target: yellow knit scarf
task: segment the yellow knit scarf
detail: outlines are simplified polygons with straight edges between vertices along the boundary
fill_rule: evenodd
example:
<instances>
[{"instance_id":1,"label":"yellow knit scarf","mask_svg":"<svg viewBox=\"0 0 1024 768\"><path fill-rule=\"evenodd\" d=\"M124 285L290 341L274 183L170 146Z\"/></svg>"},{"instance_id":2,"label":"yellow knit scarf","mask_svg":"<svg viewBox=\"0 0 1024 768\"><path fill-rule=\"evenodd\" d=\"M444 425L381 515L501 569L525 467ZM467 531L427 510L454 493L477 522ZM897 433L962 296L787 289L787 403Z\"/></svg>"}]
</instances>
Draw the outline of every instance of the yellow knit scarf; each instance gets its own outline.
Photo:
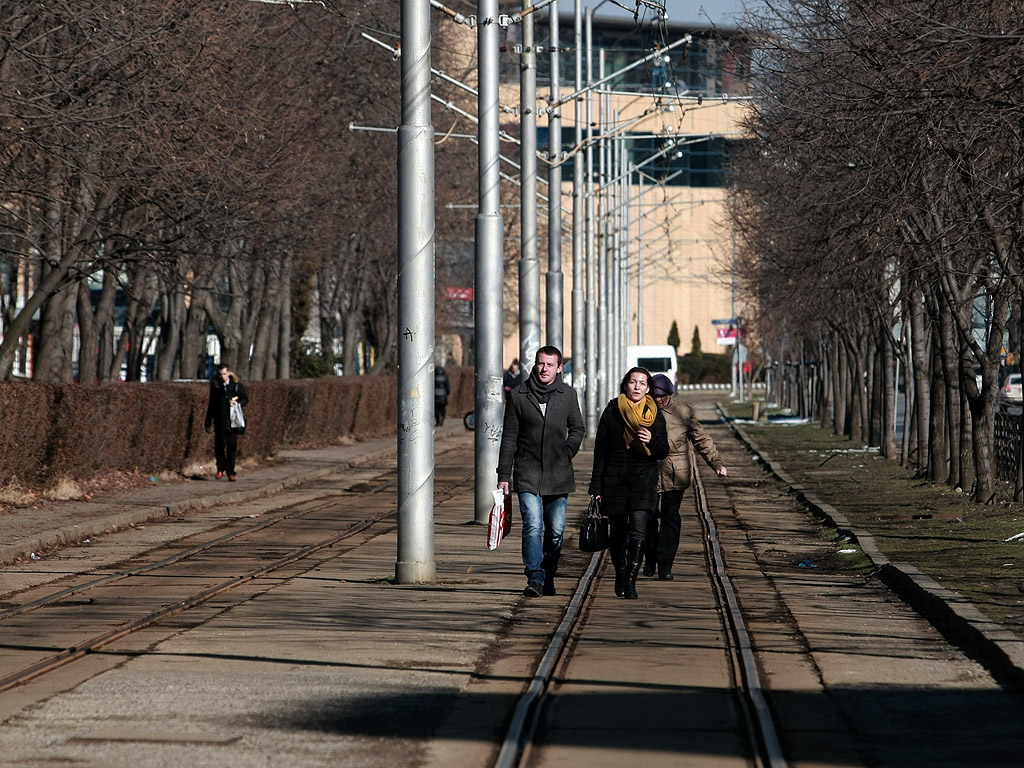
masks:
<instances>
[{"instance_id":1,"label":"yellow knit scarf","mask_svg":"<svg viewBox=\"0 0 1024 768\"><path fill-rule=\"evenodd\" d=\"M639 439L637 434L640 427L649 427L654 423L657 412L657 407L652 397L647 394L641 402L634 403L623 393L618 398L618 408L625 424L624 439L627 451L643 456L650 456L649 447Z\"/></svg>"}]
</instances>

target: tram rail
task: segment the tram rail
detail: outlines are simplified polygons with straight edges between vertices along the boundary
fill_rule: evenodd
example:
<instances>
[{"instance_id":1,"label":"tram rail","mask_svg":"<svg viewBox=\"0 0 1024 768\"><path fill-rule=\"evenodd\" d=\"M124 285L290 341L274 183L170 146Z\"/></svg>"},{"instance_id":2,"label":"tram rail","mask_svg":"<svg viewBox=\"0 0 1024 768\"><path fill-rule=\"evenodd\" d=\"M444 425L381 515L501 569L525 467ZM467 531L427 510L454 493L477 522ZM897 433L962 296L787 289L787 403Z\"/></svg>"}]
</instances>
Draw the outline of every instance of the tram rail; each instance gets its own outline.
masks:
<instances>
[{"instance_id":1,"label":"tram rail","mask_svg":"<svg viewBox=\"0 0 1024 768\"><path fill-rule=\"evenodd\" d=\"M122 638L201 605L220 595L300 561L377 526L376 536L392 531L395 525L380 525L396 518L397 510L390 507L383 512L346 524L343 530L291 551L257 567L219 581L213 585L186 595L135 618L130 618L117 626L83 638L55 652L0 676L1 693L84 657ZM153 574L240 541L283 523L309 517L339 505L351 505L354 500L368 497L393 486L397 480L395 470L390 470L377 478L371 488L355 493L333 491L324 500L300 502L287 509L156 561L124 569L54 591L20 605L11 606L0 611L0 625L45 607L57 605L72 596L82 596L101 587L109 587L136 577ZM435 498L447 498L471 478L472 474L462 474L453 482L435 488Z\"/></svg>"},{"instance_id":2,"label":"tram rail","mask_svg":"<svg viewBox=\"0 0 1024 768\"><path fill-rule=\"evenodd\" d=\"M694 469L693 499L703 533L704 559L709 571L727 640L725 649L733 672L735 694L754 764L766 768L787 768L788 764L781 747L777 728L766 699L750 637L747 631L736 593L727 572L715 522L701 479L696 457L691 456L691 465ZM516 768L528 764L534 735L539 730L551 696L551 684L563 660L572 657L572 647L586 631L586 606L595 599L601 580L600 574L603 552L594 554L586 571L580 579L559 626L553 634L528 686L517 702L494 764L494 768ZM630 602L622 604L627 611Z\"/></svg>"},{"instance_id":3,"label":"tram rail","mask_svg":"<svg viewBox=\"0 0 1024 768\"><path fill-rule=\"evenodd\" d=\"M395 527L387 468L344 465L303 487L127 531L11 567L0 626L0 674L22 670L0 701L0 746L10 765L125 764L155 766L182 763L249 766L269 759L303 768L345 765L513 765L534 768L591 768L639 764L733 768L797 766L1017 765L1024 743L1020 703L875 580L844 564L829 535L718 426L708 421L730 476L696 481L690 499L710 508L710 524L686 513L673 580L641 579L638 601L613 598L606 558L577 551L570 526L556 596L530 600L518 591L522 562L515 540L490 553L476 524L469 441L438 458L434 489L438 580L421 586L392 584ZM110 582L111 571L128 573L158 559L168 563ZM582 514L583 495L569 499L573 517ZM714 569L732 578L724 587Z\"/></svg>"}]
</instances>

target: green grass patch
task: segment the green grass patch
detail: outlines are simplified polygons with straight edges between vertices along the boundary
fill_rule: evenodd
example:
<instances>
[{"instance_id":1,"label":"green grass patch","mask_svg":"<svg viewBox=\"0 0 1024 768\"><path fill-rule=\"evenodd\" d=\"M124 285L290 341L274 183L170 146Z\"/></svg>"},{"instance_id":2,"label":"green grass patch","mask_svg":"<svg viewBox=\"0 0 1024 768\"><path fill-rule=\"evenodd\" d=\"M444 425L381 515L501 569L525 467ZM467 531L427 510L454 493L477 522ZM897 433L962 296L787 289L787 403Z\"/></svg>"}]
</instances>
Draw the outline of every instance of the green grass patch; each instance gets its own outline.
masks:
<instances>
[{"instance_id":1,"label":"green grass patch","mask_svg":"<svg viewBox=\"0 0 1024 768\"><path fill-rule=\"evenodd\" d=\"M923 480L897 463L880 457L877 449L861 447L816 425L769 422L742 424L747 433L763 452L781 465L796 482L847 517L854 529L872 535L880 549L893 561L910 563L948 588L971 600L979 609L1024 637L1024 540L1005 541L1024 530L1024 506L1011 502L1012 489L1003 483L993 505L974 504L969 494ZM730 417L751 419L751 403L727 405Z\"/></svg>"}]
</instances>

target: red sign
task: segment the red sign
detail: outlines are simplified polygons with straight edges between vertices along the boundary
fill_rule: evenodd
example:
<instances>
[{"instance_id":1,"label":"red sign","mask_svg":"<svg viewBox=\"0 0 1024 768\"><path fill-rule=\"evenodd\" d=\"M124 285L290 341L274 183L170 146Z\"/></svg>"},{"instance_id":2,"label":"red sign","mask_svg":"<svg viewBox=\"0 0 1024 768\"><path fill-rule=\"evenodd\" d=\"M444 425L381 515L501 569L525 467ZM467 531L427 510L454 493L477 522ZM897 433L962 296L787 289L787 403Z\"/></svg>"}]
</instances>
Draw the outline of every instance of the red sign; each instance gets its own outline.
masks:
<instances>
[{"instance_id":1,"label":"red sign","mask_svg":"<svg viewBox=\"0 0 1024 768\"><path fill-rule=\"evenodd\" d=\"M447 287L445 290L445 297L449 300L457 300L472 301L474 297L474 289L471 287L462 288L456 287Z\"/></svg>"}]
</instances>

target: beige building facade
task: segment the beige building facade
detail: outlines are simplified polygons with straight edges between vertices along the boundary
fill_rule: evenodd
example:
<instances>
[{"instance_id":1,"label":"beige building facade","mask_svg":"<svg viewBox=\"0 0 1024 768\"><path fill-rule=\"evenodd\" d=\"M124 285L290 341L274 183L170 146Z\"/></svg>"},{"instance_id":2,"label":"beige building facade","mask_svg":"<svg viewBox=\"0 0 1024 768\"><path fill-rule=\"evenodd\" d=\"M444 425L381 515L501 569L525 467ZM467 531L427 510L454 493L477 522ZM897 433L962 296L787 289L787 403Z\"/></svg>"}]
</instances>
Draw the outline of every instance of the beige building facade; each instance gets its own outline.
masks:
<instances>
[{"instance_id":1,"label":"beige building facade","mask_svg":"<svg viewBox=\"0 0 1024 768\"><path fill-rule=\"evenodd\" d=\"M740 123L747 105L751 48L738 32L676 23L639 28L629 22L596 19L591 53L596 77L601 49L607 75L689 35L692 43L675 47L589 95L594 137L594 185L609 222L595 221L595 262L607 244L601 233L611 230L612 259L624 275L622 306L597 307L598 313L620 310L623 344L666 344L674 322L680 339L679 353L689 353L695 328L704 352L731 352L731 347L717 346L715 321L733 317L735 296L732 281L733 240L727 209L727 165L729 148L742 139ZM573 316L573 165L576 151L574 102L560 107L563 152L562 191L563 352L572 358ZM502 193L506 202L504 364L520 356L518 310L519 212L515 205L519 191L511 180ZM519 30L508 27L502 56L501 102L506 115L501 128L512 140L502 142L502 152L511 162L502 166L509 179L518 179L520 86ZM535 21L538 81L536 110L539 192L547 196L550 77L548 21L542 17ZM573 18L560 19L560 86L563 99L574 90ZM548 267L547 202L538 201L537 256L541 264L541 343L547 343L545 277ZM629 180L624 184L607 183L624 172ZM604 146L610 148L603 170L599 160Z\"/></svg>"}]
</instances>

